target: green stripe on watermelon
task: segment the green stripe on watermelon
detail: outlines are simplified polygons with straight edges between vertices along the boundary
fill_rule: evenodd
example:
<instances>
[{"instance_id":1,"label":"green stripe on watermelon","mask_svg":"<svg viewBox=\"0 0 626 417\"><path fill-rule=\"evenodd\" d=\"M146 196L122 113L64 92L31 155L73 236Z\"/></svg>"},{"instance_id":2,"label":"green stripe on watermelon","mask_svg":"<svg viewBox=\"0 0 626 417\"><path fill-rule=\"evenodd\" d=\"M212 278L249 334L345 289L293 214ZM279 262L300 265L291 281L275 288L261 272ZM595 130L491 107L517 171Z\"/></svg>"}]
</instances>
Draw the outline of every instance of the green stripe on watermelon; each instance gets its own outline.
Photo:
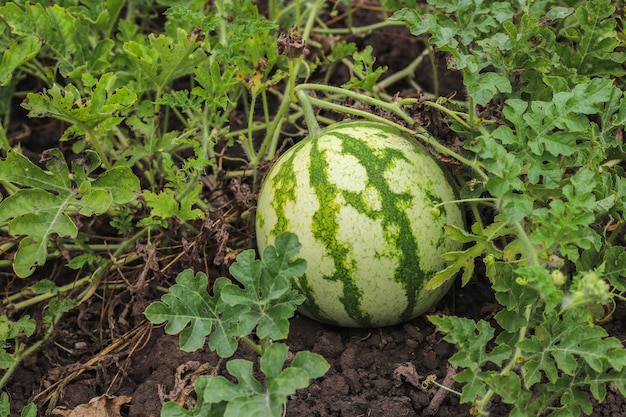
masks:
<instances>
[{"instance_id":1,"label":"green stripe on watermelon","mask_svg":"<svg viewBox=\"0 0 626 417\"><path fill-rule=\"evenodd\" d=\"M444 294L449 285L427 293L421 289L434 274L445 267L441 254L461 247L444 237L443 224L450 223L463 226L462 211L454 205L435 219L429 209L439 202L455 199L455 194L444 173L431 156L415 141L403 138L395 129L374 122L343 122L332 126L317 137L303 141L285 153L269 172L261 191L257 212L257 239L260 251L282 232L289 231L297 234L303 246L299 255L309 262L306 275L294 283L307 299L300 309L303 314L326 323L355 327L385 326L406 321L425 311Z\"/></svg>"}]
</instances>

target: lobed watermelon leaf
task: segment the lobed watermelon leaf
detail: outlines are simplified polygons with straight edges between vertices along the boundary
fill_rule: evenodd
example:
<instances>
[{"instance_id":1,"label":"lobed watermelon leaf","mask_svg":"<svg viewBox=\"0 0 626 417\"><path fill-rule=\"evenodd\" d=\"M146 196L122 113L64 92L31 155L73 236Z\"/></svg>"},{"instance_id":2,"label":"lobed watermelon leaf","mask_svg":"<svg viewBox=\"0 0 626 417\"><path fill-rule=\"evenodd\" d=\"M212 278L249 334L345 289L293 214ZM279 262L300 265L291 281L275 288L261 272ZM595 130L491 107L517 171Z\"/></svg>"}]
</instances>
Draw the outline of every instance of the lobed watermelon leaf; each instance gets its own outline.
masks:
<instances>
[{"instance_id":1,"label":"lobed watermelon leaf","mask_svg":"<svg viewBox=\"0 0 626 417\"><path fill-rule=\"evenodd\" d=\"M69 122L75 126L64 132L64 138L68 139L72 135L83 135L94 129L98 129L98 133L102 135L116 126L122 121L123 117L118 116L120 112L131 107L136 102L137 94L125 86L117 86L117 76L113 73L107 73L96 79L88 74L83 75L83 83L90 87L83 92L76 86L71 83L63 87L57 84L42 93L29 93L21 106L29 110L28 117L52 117Z\"/></svg>"},{"instance_id":2,"label":"lobed watermelon leaf","mask_svg":"<svg viewBox=\"0 0 626 417\"><path fill-rule=\"evenodd\" d=\"M170 292L162 297L162 301L153 303L146 309L145 314L149 320L158 324L168 321L165 329L168 334L180 334L180 347L186 351L193 351L202 347L207 336L209 336L209 346L222 357L229 357L236 351L238 338L249 334L256 330L258 338L275 340L287 338L289 326L289 320L293 315L297 306L303 302L303 298L297 291L292 289L289 280L304 273L307 264L302 260L294 258L300 246L296 236L292 234L283 234L277 238L275 247L266 248L267 258L257 261L253 250L247 250L239 254L235 263L231 266L230 271L241 287L232 283L226 278L219 278L214 283L212 297L207 290L208 280L205 274L199 271L195 276L191 270L185 270L176 278L177 284L171 287Z\"/></svg>"},{"instance_id":3,"label":"lobed watermelon leaf","mask_svg":"<svg viewBox=\"0 0 626 417\"><path fill-rule=\"evenodd\" d=\"M148 44L145 45L135 41L130 41L124 44L123 49L140 71L144 73L147 77L159 90L173 80L182 76L191 74L197 66L209 56L202 48L202 37L196 33L188 34L183 28L178 28L175 38L167 35L153 34L148 37Z\"/></svg>"},{"instance_id":4,"label":"lobed watermelon leaf","mask_svg":"<svg viewBox=\"0 0 626 417\"><path fill-rule=\"evenodd\" d=\"M299 389L307 387L312 379L320 377L328 371L329 366L322 356L309 352L298 352L289 366L285 368L285 363L289 350L287 346L276 342L267 348L260 360L260 371L265 375L264 384L255 378L253 374L253 362L241 359L230 360L226 365L228 371L238 382L234 382L222 376L200 376L195 383L195 389L198 399L196 406L187 414L181 406L172 402L164 404L163 415L170 417L188 415L219 416L228 417L251 416L258 416L279 417L283 415L284 405L288 398Z\"/></svg>"},{"instance_id":5,"label":"lobed watermelon leaf","mask_svg":"<svg viewBox=\"0 0 626 417\"><path fill-rule=\"evenodd\" d=\"M110 15L105 19L94 22L89 20L86 16L57 4L46 7L41 4L26 4L19 6L14 2L6 2L0 9L0 17L10 28L12 35L12 47L4 53L0 69L0 85L6 84L10 79L14 70L40 55L46 54L54 57L61 75L65 77L78 78L84 73L98 74L109 65L110 53L114 45L114 40L106 38L96 41L90 36L85 36L90 32L90 28L93 24L107 26L106 31L111 29L115 15ZM120 0L109 0L107 6L112 6L114 2L119 6Z\"/></svg>"},{"instance_id":6,"label":"lobed watermelon leaf","mask_svg":"<svg viewBox=\"0 0 626 417\"><path fill-rule=\"evenodd\" d=\"M205 273L199 272L195 274L189 269L180 273L176 279L177 283L170 288L170 292L162 297L162 301L153 303L148 306L144 313L151 322L158 324L168 322L165 328L167 334L180 334L179 339L181 349L188 352L198 350L204 345L206 337L210 335L209 340L209 346L223 357L231 356L237 348L237 330L235 321L222 320L221 316L225 308L225 304L221 299L221 294L224 287L230 284L227 278L219 278L213 285L213 297L207 292L208 279Z\"/></svg>"}]
</instances>

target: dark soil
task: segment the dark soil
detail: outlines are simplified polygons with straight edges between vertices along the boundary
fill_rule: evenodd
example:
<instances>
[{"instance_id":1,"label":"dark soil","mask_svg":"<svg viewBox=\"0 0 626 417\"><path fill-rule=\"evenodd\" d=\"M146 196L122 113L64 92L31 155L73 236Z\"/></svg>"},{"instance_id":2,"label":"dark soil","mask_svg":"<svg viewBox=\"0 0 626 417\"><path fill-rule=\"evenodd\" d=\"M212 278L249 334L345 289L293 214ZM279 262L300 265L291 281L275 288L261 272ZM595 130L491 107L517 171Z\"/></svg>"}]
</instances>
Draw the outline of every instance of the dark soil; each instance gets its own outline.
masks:
<instances>
[{"instance_id":1,"label":"dark soil","mask_svg":"<svg viewBox=\"0 0 626 417\"><path fill-rule=\"evenodd\" d=\"M118 403L119 415L137 417L159 416L163 401L170 399L189 404L193 402L192 381L197 374L225 374L225 362L207 349L187 354L179 349L177 336L165 335L161 327L153 328L143 315L144 308L162 295L155 287L171 285L176 274L174 270L161 270L172 260L164 255L146 253L145 263L124 270L109 279L127 283L125 290L101 293L88 299L60 322L52 341L26 360L14 375L8 386L14 416L18 416L22 406L33 400L40 406L40 415L51 415L53 410L70 410L99 396L130 397L124 404ZM450 387L460 389L451 379L455 371L447 363L455 351L423 316L403 325L379 329L347 329L328 327L298 315L292 320L288 344L292 352L309 350L323 355L332 367L327 374L293 396L287 406L286 417L361 417L450 416L469 415L468 404L459 404L459 398L433 387L423 388L421 384L427 375L435 375L438 382L448 381ZM206 271L211 278L226 274L227 264L232 261L231 251L241 247L240 242L250 238L250 233L243 224L239 230L212 227L195 240L196 245L207 245L204 252L185 249L186 254L177 265L178 270L189 266ZM453 314L469 318L490 320L497 308L488 283L478 275L466 288L455 287L429 314ZM363 38L347 38L362 45L372 45L378 64L400 69L418 55L421 45L404 30L396 29L384 33L373 33ZM626 400L615 390L609 390L606 401L595 409L593 416L626 416ZM626 310L617 310L605 327L615 337L626 341ZM60 284L71 282L74 271L51 267L36 277L53 279ZM378 9L364 4L354 16L356 25L371 23L379 18ZM458 78L454 73L444 72L442 94L462 94ZM36 280L17 280L9 274L0 277L0 287L12 293ZM427 63L416 72L416 81L428 89L432 83ZM508 416L508 408L495 399L490 410L494 417ZM225 205L228 198L241 197L240 184L234 184L221 198ZM254 360L255 354L243 344L236 356ZM389 93L411 91L408 85L394 85ZM220 213L213 215L213 225L220 223ZM33 153L41 152L34 139ZM243 203L250 204L249 195Z\"/></svg>"},{"instance_id":2,"label":"dark soil","mask_svg":"<svg viewBox=\"0 0 626 417\"><path fill-rule=\"evenodd\" d=\"M323 355L331 366L329 372L306 389L298 391L288 402L286 417L346 417L369 416L389 417L469 415L469 405L459 403L458 397L432 387L424 389L421 385L427 375L435 375L440 383L454 372L446 362L455 351L423 316L403 325L377 329L345 329L326 326L299 315L292 320L288 344L292 353L309 350ZM137 331L112 342L97 341L93 330L87 334L76 327L75 319L81 316L97 318L102 305L96 303L90 306L80 307L78 316L69 317L55 337L55 345L49 344L20 368L8 388L14 407L20 407L38 393L49 410L42 415L49 415L53 404L71 409L103 394L130 397L130 402L121 408L121 416L143 417L158 416L164 399L193 401L190 379L194 373L226 374L224 360L206 348L189 354L179 350L177 337L164 334L162 328L152 328L139 313L128 318ZM465 317L489 320L496 308L487 284L477 279L463 289L456 287L437 305L431 314L454 314ZM626 402L619 392L610 389L605 402L596 406L593 417L626 415ZM626 336L626 311L622 307L605 326L615 336L623 340ZM490 410L493 417L508 416L508 407L495 399ZM253 361L257 355L243 344L236 356ZM460 389L451 381L450 387ZM88 324L79 327L89 329Z\"/></svg>"}]
</instances>

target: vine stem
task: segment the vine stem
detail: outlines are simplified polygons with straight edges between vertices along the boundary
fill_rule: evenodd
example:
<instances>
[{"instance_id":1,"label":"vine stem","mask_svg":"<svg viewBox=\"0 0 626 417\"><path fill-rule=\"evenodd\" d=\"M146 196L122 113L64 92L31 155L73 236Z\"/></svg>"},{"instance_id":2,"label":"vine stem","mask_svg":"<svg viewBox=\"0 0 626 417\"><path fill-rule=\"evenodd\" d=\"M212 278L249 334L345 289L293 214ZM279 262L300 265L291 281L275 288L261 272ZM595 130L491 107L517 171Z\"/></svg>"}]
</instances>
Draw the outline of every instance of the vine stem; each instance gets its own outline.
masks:
<instances>
[{"instance_id":1,"label":"vine stem","mask_svg":"<svg viewBox=\"0 0 626 417\"><path fill-rule=\"evenodd\" d=\"M51 324L43 338L38 341L28 348L17 355L13 364L7 368L4 374L0 380L0 390L4 387L24 358L28 357L29 355L33 353L50 338L53 332L56 323L60 317L59 316L55 322ZM19 348L19 341L16 337L16 353Z\"/></svg>"},{"instance_id":2,"label":"vine stem","mask_svg":"<svg viewBox=\"0 0 626 417\"><path fill-rule=\"evenodd\" d=\"M287 82L289 91L284 95L274 120L270 125L267 131L266 136L256 156L250 162L250 166L255 167L260 163L263 158L270 161L274 157L278 144L280 130L286 114L291 104L296 101L295 92L295 81L300 68L303 62L301 57L297 61L289 60L289 76ZM302 34L302 38L305 43L308 42L313 26L317 17L317 12L325 2L324 0L317 0L310 6L309 15Z\"/></svg>"},{"instance_id":3,"label":"vine stem","mask_svg":"<svg viewBox=\"0 0 626 417\"><path fill-rule=\"evenodd\" d=\"M63 294L75 289L80 288L86 284L91 284L78 298L82 300L85 296L89 295L91 290L108 268L113 265L113 261L109 260L99 267L91 274L74 282L58 288L56 292L52 293L44 293L23 301L15 303L15 296L22 297L27 296L23 291L12 297L3 300L3 304L14 310L19 310L38 303L45 301L54 297L59 294ZM118 249L113 253L112 258L114 259L119 256L128 246L133 244L141 237L150 231L150 227L143 229L129 239L120 244ZM128 263L138 259L137 254L123 259L122 264Z\"/></svg>"},{"instance_id":4,"label":"vine stem","mask_svg":"<svg viewBox=\"0 0 626 417\"><path fill-rule=\"evenodd\" d=\"M387 87L403 79L408 77L412 77L415 73L417 67L422 63L424 58L428 55L428 49L425 49L423 53L416 58L408 65L401 70L392 74L386 78L378 82L374 87L373 91L377 93L381 91Z\"/></svg>"},{"instance_id":5,"label":"vine stem","mask_svg":"<svg viewBox=\"0 0 626 417\"><path fill-rule=\"evenodd\" d=\"M369 33L379 29L397 26L405 26L405 23L401 21L397 21L385 20L387 21L380 22L373 24L359 27L345 28L320 28L315 30L316 33L328 35L338 35L361 34L365 35Z\"/></svg>"},{"instance_id":6,"label":"vine stem","mask_svg":"<svg viewBox=\"0 0 626 417\"><path fill-rule=\"evenodd\" d=\"M369 112L361 110L324 100L313 97L307 95L306 98L311 104L330 109L342 113L350 114L371 120L377 121L396 128L414 136L430 146L440 153L451 157L468 166L478 173L484 181L488 181L489 177L482 169L481 164L476 160L470 160L443 145L436 140L421 126L414 126L415 122L410 116L405 113L397 103L389 103L369 96L332 86L305 83L297 86L295 90L300 90L304 89L325 91L330 93L343 95L371 104L395 114L413 128L410 128L400 125L383 117L372 114Z\"/></svg>"},{"instance_id":7,"label":"vine stem","mask_svg":"<svg viewBox=\"0 0 626 417\"><path fill-rule=\"evenodd\" d=\"M299 101L302 107L303 112L305 119L309 132L309 136L315 136L320 135L321 129L316 119L314 111L308 96L303 90L298 90L296 94Z\"/></svg>"},{"instance_id":8,"label":"vine stem","mask_svg":"<svg viewBox=\"0 0 626 417\"><path fill-rule=\"evenodd\" d=\"M2 121L0 121L0 148L4 148L7 153L11 148L8 138L6 134L6 130L4 129Z\"/></svg>"},{"instance_id":9,"label":"vine stem","mask_svg":"<svg viewBox=\"0 0 626 417\"><path fill-rule=\"evenodd\" d=\"M408 124L412 125L416 122L401 109L399 105L395 102L390 103L376 98L339 87L317 84L304 83L297 86L296 89L316 90L353 98L359 101L374 105L384 110L394 113ZM335 105L334 103L329 103L324 107L329 107ZM317 99L315 99L317 103L324 103L324 101ZM344 109L348 107L340 106Z\"/></svg>"},{"instance_id":10,"label":"vine stem","mask_svg":"<svg viewBox=\"0 0 626 417\"><path fill-rule=\"evenodd\" d=\"M535 307L535 303L528 304L524 311L524 317L526 324L520 328L512 357L504 368L500 371L500 375L507 376L523 356L522 349L518 347L522 341L526 339L530 320ZM517 230L517 234L524 244L527 252L527 257L531 265L536 266L540 266L538 255L534 247L522 225L518 222L513 222L514 226ZM490 387L484 397L474 402L474 405L479 415L487 415L486 409L491 399L495 393Z\"/></svg>"},{"instance_id":11,"label":"vine stem","mask_svg":"<svg viewBox=\"0 0 626 417\"><path fill-rule=\"evenodd\" d=\"M260 345L253 342L250 338L246 336L242 336L241 339L243 341L249 346L253 349L254 352L260 355L262 354L262 349Z\"/></svg>"},{"instance_id":12,"label":"vine stem","mask_svg":"<svg viewBox=\"0 0 626 417\"><path fill-rule=\"evenodd\" d=\"M96 132L92 129L81 123L81 126L84 130L87 136L94 147L101 160L101 162L106 170L108 170L112 167L102 145L101 141L98 138Z\"/></svg>"}]
</instances>

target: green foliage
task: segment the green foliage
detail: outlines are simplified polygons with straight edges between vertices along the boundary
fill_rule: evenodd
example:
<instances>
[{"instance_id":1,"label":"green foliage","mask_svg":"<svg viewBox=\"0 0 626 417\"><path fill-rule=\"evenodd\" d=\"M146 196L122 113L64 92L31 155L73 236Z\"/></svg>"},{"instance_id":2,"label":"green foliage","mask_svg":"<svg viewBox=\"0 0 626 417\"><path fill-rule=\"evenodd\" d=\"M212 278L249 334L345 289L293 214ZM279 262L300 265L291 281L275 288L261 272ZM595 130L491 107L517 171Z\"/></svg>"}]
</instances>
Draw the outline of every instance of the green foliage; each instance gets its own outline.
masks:
<instances>
[{"instance_id":1,"label":"green foliage","mask_svg":"<svg viewBox=\"0 0 626 417\"><path fill-rule=\"evenodd\" d=\"M158 324L167 321L165 329L168 334L180 334L181 349L188 351L195 351L204 345L206 336L210 335L208 345L222 357L230 357L237 348L237 338L248 335L255 330L258 337L275 340L284 339L288 333L288 319L292 317L296 306L303 302L303 297L291 288L290 280L303 274L306 267L305 260L291 260L298 252L300 245L295 236L285 234L276 240L276 247L267 247L261 260L256 260L254 250L243 251L237 258L237 262L231 266L230 271L242 287L232 284L228 278L218 278L213 285L213 296L207 292L208 279L204 273L185 270L177 278L177 284L170 288L170 294L164 295L161 302L151 304L145 311L146 316L153 322Z\"/></svg>"},{"instance_id":2,"label":"green foliage","mask_svg":"<svg viewBox=\"0 0 626 417\"><path fill-rule=\"evenodd\" d=\"M106 73L96 80L89 74L84 74L81 78L84 86L89 88L84 96L76 86L69 84L62 88L57 84L42 94L29 93L22 106L29 111L29 117L51 117L68 122L76 126L76 128L66 130L63 138L82 135L89 131L97 129L97 133L101 136L119 124L124 119L118 115L134 104L137 97L136 93L123 86L117 86L117 77L112 73Z\"/></svg>"},{"instance_id":3,"label":"green foliage","mask_svg":"<svg viewBox=\"0 0 626 417\"><path fill-rule=\"evenodd\" d=\"M130 41L124 44L124 51L138 69L142 72L158 91L162 90L167 84L176 79L189 74L203 61L208 57L202 48L201 37L197 34L189 34L183 29L178 28L175 38L168 36L163 36L155 34L148 37L148 43L144 45L135 41Z\"/></svg>"},{"instance_id":4,"label":"green foliage","mask_svg":"<svg viewBox=\"0 0 626 417\"><path fill-rule=\"evenodd\" d=\"M198 403L192 410L185 410L175 402L165 403L162 412L163 417L188 416L219 416L232 417L244 415L282 416L285 402L298 389L307 387L311 380L325 374L330 367L321 356L310 352L298 352L285 369L288 346L272 341L287 338L290 320L303 297L291 288L291 280L305 273L306 261L296 258L300 245L295 235L286 233L277 237L275 245L266 247L261 260L257 260L253 250L243 251L229 270L240 285L236 285L226 278L219 278L213 283L212 296L207 290L208 279L204 273L185 270L177 278L177 282L159 302L153 303L144 311L149 320L157 324L168 321L164 330L169 334L180 334L180 346L182 350L193 351L202 347L209 335L208 346L222 357L230 357L236 352L240 338L252 343L247 337L253 333L262 341L257 348L260 354L259 367L264 376L262 383L253 376L253 362L241 359L227 361L226 369L238 382L232 382L222 376L201 376L194 382Z\"/></svg>"},{"instance_id":5,"label":"green foliage","mask_svg":"<svg viewBox=\"0 0 626 417\"><path fill-rule=\"evenodd\" d=\"M0 394L0 417L9 417L11 409L8 395L5 391ZM35 405L31 403L24 407L19 417L37 417L37 409Z\"/></svg>"},{"instance_id":6,"label":"green foliage","mask_svg":"<svg viewBox=\"0 0 626 417\"><path fill-rule=\"evenodd\" d=\"M15 355L10 354L3 349L6 347L6 341L15 338L22 333L27 337L29 337L34 333L36 326L36 321L28 316L23 316L16 322L12 322L5 316L0 316L0 340L3 350L0 351L0 369L6 369L16 364L18 360Z\"/></svg>"},{"instance_id":7,"label":"green foliage","mask_svg":"<svg viewBox=\"0 0 626 417\"><path fill-rule=\"evenodd\" d=\"M297 352L287 368L284 367L288 352L288 347L280 343L275 343L267 348L260 360L260 369L264 376L264 384L253 376L253 362L241 359L233 359L226 363L226 370L238 381L234 383L222 376L200 376L195 383L195 390L199 401L193 409L186 410L176 403L172 402L164 404L161 415L165 417L192 416L223 417L235 417L243 415L257 415L279 417L283 415L284 404L297 390L308 387L310 380L324 375L328 369L328 364L321 356L308 352Z\"/></svg>"},{"instance_id":8,"label":"green foliage","mask_svg":"<svg viewBox=\"0 0 626 417\"><path fill-rule=\"evenodd\" d=\"M27 314L14 321L4 315L0 316L0 368L5 371L0 379L0 390L5 387L10 376L23 359L30 355L51 337L56 324L63 315L78 305L75 301L68 299L54 298L49 303L43 315L41 326L37 327L37 322ZM0 391L0 416L9 416L10 406L6 392ZM22 416L37 416L36 408L32 403L22 410ZM30 340L37 330L43 330L44 334L36 341Z\"/></svg>"},{"instance_id":9,"label":"green foliage","mask_svg":"<svg viewBox=\"0 0 626 417\"><path fill-rule=\"evenodd\" d=\"M463 269L463 285L471 278L476 260L482 258L498 302L504 307L494 317L502 331L497 335L490 323L455 317L430 317L449 342L459 345L459 351L449 361L463 369L456 377L463 385L460 401L472 403L476 414L488 414L488 405L495 394L513 407L511 416L576 416L592 413L590 396L602 402L611 377L622 394L626 394L623 374L626 348L595 322L603 317L604 306L624 301L624 248L609 229L624 220L625 172L618 162L623 161L624 152L620 134L626 121L623 82L625 57L616 23L614 4L608 0L593 2L568 2L569 7L558 7L544 2L524 3L489 1L427 1L432 8L404 8L393 17L406 23L413 34L427 37L434 50L448 52L452 68L461 70L470 98L466 123L457 123L456 129L467 137L464 149L477 159L468 162L478 176L469 181L465 191L472 202L486 192L498 213L486 227L477 216L470 233L451 228L449 236L468 245L464 251L446 254L452 265L435 276L429 285L435 288ZM493 112L486 120L475 119L476 103Z\"/></svg>"},{"instance_id":10,"label":"green foliage","mask_svg":"<svg viewBox=\"0 0 626 417\"><path fill-rule=\"evenodd\" d=\"M56 58L56 69L65 77L79 79L81 74L85 72L97 77L108 65L109 55L114 45L114 41L106 37L92 44L87 35L90 31L91 22L84 16L76 15L66 8L58 4L46 7L39 3L33 4L19 5L14 2L8 2L0 8L0 18L10 27L13 43L20 46L5 51L0 68L0 85L5 85L13 71L33 59L39 54ZM109 20L116 18L112 8L101 12L108 13ZM41 73L49 81L54 79L51 73ZM96 25L106 19L104 14L101 19L96 20ZM107 7L119 2L109 1Z\"/></svg>"},{"instance_id":11,"label":"green foliage","mask_svg":"<svg viewBox=\"0 0 626 417\"><path fill-rule=\"evenodd\" d=\"M48 251L48 241L52 234L64 238L76 238L79 230L71 216L76 213L85 216L90 216L104 213L114 205L124 204L132 200L139 191L139 183L137 178L128 167L116 167L104 172L95 178L88 176L100 165L98 155L90 151L85 153L84 158L75 160L69 167L60 151L55 149L45 154L47 171L41 168L22 155L13 151L9 152L5 160L0 161L0 180L10 182L23 187L0 203L0 221L10 220L9 225L10 233L16 236L24 236L20 241L19 248L15 255L14 266L15 273L21 277L29 276L37 265L44 265Z\"/></svg>"},{"instance_id":12,"label":"green foliage","mask_svg":"<svg viewBox=\"0 0 626 417\"><path fill-rule=\"evenodd\" d=\"M620 63L624 61L624 52L618 51L619 42L616 38L615 26L617 22L611 16L615 9L610 0L590 2L580 2L577 8L556 7L550 8L543 2L537 2L528 8L511 2L493 1L466 1L462 2L430 0L429 4L447 12L441 13L417 8L400 10L393 18L406 21L413 34L417 36L428 34L431 42L439 50L447 52L452 56L451 66L462 71L469 94L476 104L485 104L501 93L520 94L516 91L536 95L538 86L551 87L557 83L571 87L591 76L624 76L624 70ZM566 37L570 42L561 42L559 37ZM518 77L520 69L525 71ZM494 70L482 71L489 67Z\"/></svg>"},{"instance_id":13,"label":"green foliage","mask_svg":"<svg viewBox=\"0 0 626 417\"><path fill-rule=\"evenodd\" d=\"M537 288L540 277L531 274L542 274L541 269L531 271L521 280L515 275L521 271L506 266L506 272L497 276L496 299L505 307L496 316L496 321L504 330L496 338L494 328L485 321L476 322L463 318L449 316L429 318L437 327L447 334L444 339L459 345L461 349L449 359L451 363L465 369L457 375L457 381L464 383L461 398L461 402L473 402L476 407L484 410L492 394L498 394L504 402L514 406L511 415L520 416L537 415L556 404L561 404L549 415L578 416L582 413L590 414L592 405L584 387L589 387L594 398L599 401L605 400L607 384L614 383L622 394L626 394L626 380L622 376L626 361L626 351L619 340L609 336L602 327L590 323L590 317L580 311L581 303L560 313L557 309L560 300L546 301L541 310L531 308L538 298L549 298L550 290ZM582 284L580 293L571 297L579 298L584 296L587 301L603 301L586 297L599 282L596 277L593 283ZM601 285L597 295L607 298L608 288ZM485 370L488 363L497 364L501 371ZM552 294L558 298L564 295L553 290ZM530 328L534 329L532 333L524 333Z\"/></svg>"},{"instance_id":14,"label":"green foliage","mask_svg":"<svg viewBox=\"0 0 626 417\"><path fill-rule=\"evenodd\" d=\"M103 164L107 169L111 166L108 156L104 150L103 138L124 120L119 114L134 104L137 97L136 93L123 86L121 87L116 86L116 76L112 73L105 73L98 81L88 74L83 74L82 81L88 92L83 95L75 85L69 84L62 89L57 83L51 89L39 94L29 93L22 104L23 107L29 110L28 116L38 118L51 117L71 123L73 126L65 130L61 140L65 140L84 135L98 153ZM75 150L82 150L83 144L77 144Z\"/></svg>"},{"instance_id":15,"label":"green foliage","mask_svg":"<svg viewBox=\"0 0 626 417\"><path fill-rule=\"evenodd\" d=\"M381 67L374 69L375 57L372 56L372 48L370 44L362 51L355 51L353 54L354 64L353 68L355 75L343 86L348 89L356 89L361 88L369 92L373 92L373 87L387 68Z\"/></svg>"}]
</instances>

